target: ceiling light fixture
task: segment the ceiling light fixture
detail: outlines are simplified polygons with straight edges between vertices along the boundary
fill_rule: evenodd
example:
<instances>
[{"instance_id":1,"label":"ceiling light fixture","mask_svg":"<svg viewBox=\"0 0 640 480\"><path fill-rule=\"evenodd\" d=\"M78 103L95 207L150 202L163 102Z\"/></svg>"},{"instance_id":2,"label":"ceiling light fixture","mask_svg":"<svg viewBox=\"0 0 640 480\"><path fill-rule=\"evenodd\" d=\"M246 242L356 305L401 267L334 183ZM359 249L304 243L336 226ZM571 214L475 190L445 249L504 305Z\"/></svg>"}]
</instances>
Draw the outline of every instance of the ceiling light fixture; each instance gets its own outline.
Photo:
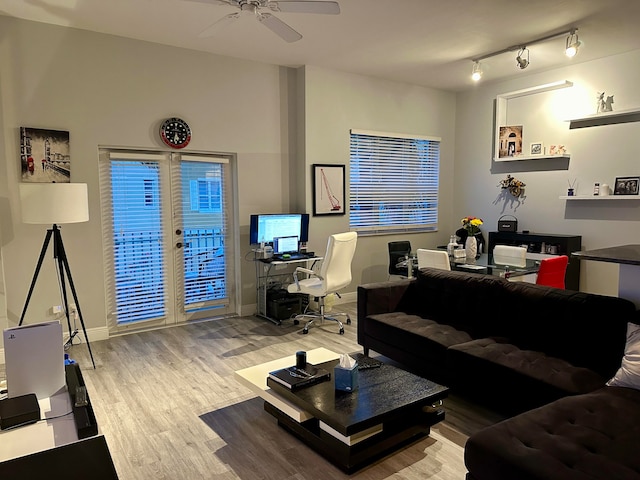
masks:
<instances>
[{"instance_id":1,"label":"ceiling light fixture","mask_svg":"<svg viewBox=\"0 0 640 480\"><path fill-rule=\"evenodd\" d=\"M523 46L518 53L517 57L516 58L517 66L521 69L526 69L529 64L529 51L527 47ZM526 58L524 58L525 52L526 54Z\"/></svg>"},{"instance_id":2,"label":"ceiling light fixture","mask_svg":"<svg viewBox=\"0 0 640 480\"><path fill-rule=\"evenodd\" d=\"M570 30L555 33L536 39L530 41L525 44L516 45L480 56L471 59L474 63L472 74L472 79L477 82L482 75L482 70L480 66L480 61L489 58L510 52L519 51L516 58L517 66L521 69L525 69L529 64L529 51L528 46L547 41L565 35L569 35L566 40L566 46L565 53L569 56L575 55L578 48L582 43L578 41L577 28L574 27Z\"/></svg>"},{"instance_id":3,"label":"ceiling light fixture","mask_svg":"<svg viewBox=\"0 0 640 480\"><path fill-rule=\"evenodd\" d=\"M473 81L478 81L481 79L482 75L482 69L480 63L476 60L473 65L472 73L471 77Z\"/></svg>"},{"instance_id":4,"label":"ceiling light fixture","mask_svg":"<svg viewBox=\"0 0 640 480\"><path fill-rule=\"evenodd\" d=\"M572 30L566 40L566 46L565 53L567 57L573 57L577 54L580 43L577 33L577 28Z\"/></svg>"}]
</instances>

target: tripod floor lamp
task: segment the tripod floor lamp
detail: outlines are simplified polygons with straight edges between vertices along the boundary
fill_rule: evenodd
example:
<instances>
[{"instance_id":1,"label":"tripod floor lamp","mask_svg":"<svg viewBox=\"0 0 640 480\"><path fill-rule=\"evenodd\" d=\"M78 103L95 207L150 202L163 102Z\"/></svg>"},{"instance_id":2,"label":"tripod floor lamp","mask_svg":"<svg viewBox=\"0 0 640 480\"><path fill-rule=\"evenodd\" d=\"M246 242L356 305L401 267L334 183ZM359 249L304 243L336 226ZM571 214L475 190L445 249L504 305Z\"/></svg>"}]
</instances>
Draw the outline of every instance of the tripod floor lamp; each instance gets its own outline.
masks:
<instances>
[{"instance_id":1,"label":"tripod floor lamp","mask_svg":"<svg viewBox=\"0 0 640 480\"><path fill-rule=\"evenodd\" d=\"M71 325L66 284L69 285L84 334L91 359L94 369L95 364L70 269L60 230L58 224L85 222L89 220L88 205L87 185L76 183L20 183L20 191L22 218L23 223L53 225L47 231L34 274L20 319L19 325L22 325L44 258L50 242L53 236L53 252L64 311L67 320L69 336L68 345L72 344L74 336L78 333Z\"/></svg>"}]
</instances>

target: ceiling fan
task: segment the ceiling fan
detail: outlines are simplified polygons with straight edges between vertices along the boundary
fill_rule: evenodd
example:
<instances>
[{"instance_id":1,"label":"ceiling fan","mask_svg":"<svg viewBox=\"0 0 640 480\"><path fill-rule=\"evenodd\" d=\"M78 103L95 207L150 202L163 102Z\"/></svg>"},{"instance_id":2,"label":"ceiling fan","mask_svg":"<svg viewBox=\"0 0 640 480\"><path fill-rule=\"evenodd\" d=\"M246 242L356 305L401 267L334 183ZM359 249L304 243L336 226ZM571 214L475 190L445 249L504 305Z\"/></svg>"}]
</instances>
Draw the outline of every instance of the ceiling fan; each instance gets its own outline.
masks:
<instances>
[{"instance_id":1,"label":"ceiling fan","mask_svg":"<svg viewBox=\"0 0 640 480\"><path fill-rule=\"evenodd\" d=\"M242 14L252 14L262 24L287 42L294 42L301 39L302 35L277 17L269 13L262 13L260 9L267 9L274 12L297 13L328 14L336 15L340 13L340 7L336 1L312 0L189 0L207 4L229 5L240 9L240 11L226 15L217 21L198 35L200 37L208 37L213 35L221 29L238 20Z\"/></svg>"}]
</instances>

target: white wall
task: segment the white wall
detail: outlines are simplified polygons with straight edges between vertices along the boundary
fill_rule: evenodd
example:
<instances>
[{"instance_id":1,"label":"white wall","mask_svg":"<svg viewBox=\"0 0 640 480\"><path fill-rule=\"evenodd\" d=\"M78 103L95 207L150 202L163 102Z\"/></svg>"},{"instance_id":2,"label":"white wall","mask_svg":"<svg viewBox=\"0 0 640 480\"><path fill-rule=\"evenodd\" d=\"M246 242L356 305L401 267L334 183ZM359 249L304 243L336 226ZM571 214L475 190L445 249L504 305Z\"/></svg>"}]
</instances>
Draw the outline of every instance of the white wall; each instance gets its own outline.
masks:
<instances>
[{"instance_id":1,"label":"white wall","mask_svg":"<svg viewBox=\"0 0 640 480\"><path fill-rule=\"evenodd\" d=\"M172 115L184 117L192 126L193 138L186 150L237 153L239 176L238 188L242 259L241 277L243 313L252 313L255 300L255 271L248 252L248 222L250 213L302 210L311 212L311 163L349 163L349 128L362 128L442 137L442 177L446 192L452 189L455 96L449 93L312 68L296 70L206 54L100 34L0 17L0 62L0 94L3 143L0 168L7 185L0 184L0 207L2 215L2 249L6 282L7 325L12 326L18 322L46 230L44 226L21 224L18 191L20 172L18 132L20 126L70 130L72 169L71 181L89 183L90 223L63 225L63 236L87 329L94 330L91 340L106 334L106 321L98 178L98 146L115 146L163 149L156 133L161 120ZM354 268L353 294L358 283L387 279L387 242L396 238L384 236L361 240ZM61 303L51 255L49 251L29 306L27 323L44 320L50 307ZM347 217L312 218L310 248L323 253L329 234L348 229ZM445 194L440 201L444 232L410 236L416 246L432 246L445 242L451 230L451 198Z\"/></svg>"},{"instance_id":2,"label":"white wall","mask_svg":"<svg viewBox=\"0 0 640 480\"><path fill-rule=\"evenodd\" d=\"M360 237L353 263L353 292L358 284L382 281L388 279L388 254L387 243L392 240L409 239L413 248L432 248L440 244L446 244L452 231L460 227L452 216L455 103L455 95L441 91L349 74L313 67L305 67L306 77L304 103L305 144L303 160L306 166L306 203L308 211L312 211L311 166L317 163L342 164L347 165L347 178L349 174L349 129L360 129L441 137L439 220L439 231L425 234L391 235ZM348 215L339 217L331 216L312 217L310 226L312 239L310 248L316 251L325 251L328 234L349 230Z\"/></svg>"},{"instance_id":3,"label":"white wall","mask_svg":"<svg viewBox=\"0 0 640 480\"><path fill-rule=\"evenodd\" d=\"M592 194L594 182L613 184L616 176L640 175L638 156L640 149L640 122L569 130L569 123L562 120L596 112L596 92L606 91L607 95L614 95L614 110L640 107L640 91L637 87L640 74L640 50L619 55L527 76L518 76L509 81L489 84L479 84L475 90L458 95L456 118L456 153L455 174L456 184L464 187L457 190L454 209L456 217L474 215L484 218L483 232L496 231L498 218L503 214L514 214L518 219L518 228L534 232L582 235L583 250L636 243L640 237L640 200L618 201L565 201L558 198L567 193L568 181L577 180L577 194ZM517 121L522 121L525 150L531 141L542 140L545 144L564 143L572 155L569 161L539 159L526 161L492 162L494 100L497 95L561 80L573 81L574 87L529 97L521 104L531 110L531 116L519 117L519 112L510 112ZM617 295L618 268L616 264L582 261L580 290L611 295ZM498 184L509 173L526 184L526 197L520 206L504 201Z\"/></svg>"},{"instance_id":4,"label":"white wall","mask_svg":"<svg viewBox=\"0 0 640 480\"><path fill-rule=\"evenodd\" d=\"M20 220L18 186L20 181L19 126L69 130L72 165L71 182L89 183L90 219L88 223L64 225L62 233L87 329L105 328L106 321L98 178L98 146L121 146L162 149L157 130L162 119L175 115L185 118L192 126L193 138L186 151L227 152L238 153L241 245L243 253L248 250L248 223L250 213L287 210L289 203L289 159L291 112L289 92L290 70L278 67L99 34L0 17L0 93L2 146L0 152L0 193L2 256L4 262L8 326L18 322L46 231L46 226L22 224ZM44 320L48 308L61 303L50 246L27 313L26 323ZM243 294L253 302L253 264L242 257L242 278L250 284Z\"/></svg>"}]
</instances>

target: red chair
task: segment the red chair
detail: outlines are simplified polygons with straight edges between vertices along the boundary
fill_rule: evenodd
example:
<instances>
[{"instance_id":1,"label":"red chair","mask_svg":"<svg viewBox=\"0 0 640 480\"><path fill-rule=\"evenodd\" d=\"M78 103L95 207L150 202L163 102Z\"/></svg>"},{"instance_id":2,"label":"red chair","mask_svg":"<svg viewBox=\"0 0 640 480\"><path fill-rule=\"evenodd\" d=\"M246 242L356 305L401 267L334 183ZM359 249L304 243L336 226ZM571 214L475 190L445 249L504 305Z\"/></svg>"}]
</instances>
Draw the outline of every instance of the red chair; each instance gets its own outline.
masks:
<instances>
[{"instance_id":1,"label":"red chair","mask_svg":"<svg viewBox=\"0 0 640 480\"><path fill-rule=\"evenodd\" d=\"M546 258L541 261L536 281L536 284L554 287L564 289L565 287L565 275L568 262L568 256L563 255L551 258Z\"/></svg>"}]
</instances>

